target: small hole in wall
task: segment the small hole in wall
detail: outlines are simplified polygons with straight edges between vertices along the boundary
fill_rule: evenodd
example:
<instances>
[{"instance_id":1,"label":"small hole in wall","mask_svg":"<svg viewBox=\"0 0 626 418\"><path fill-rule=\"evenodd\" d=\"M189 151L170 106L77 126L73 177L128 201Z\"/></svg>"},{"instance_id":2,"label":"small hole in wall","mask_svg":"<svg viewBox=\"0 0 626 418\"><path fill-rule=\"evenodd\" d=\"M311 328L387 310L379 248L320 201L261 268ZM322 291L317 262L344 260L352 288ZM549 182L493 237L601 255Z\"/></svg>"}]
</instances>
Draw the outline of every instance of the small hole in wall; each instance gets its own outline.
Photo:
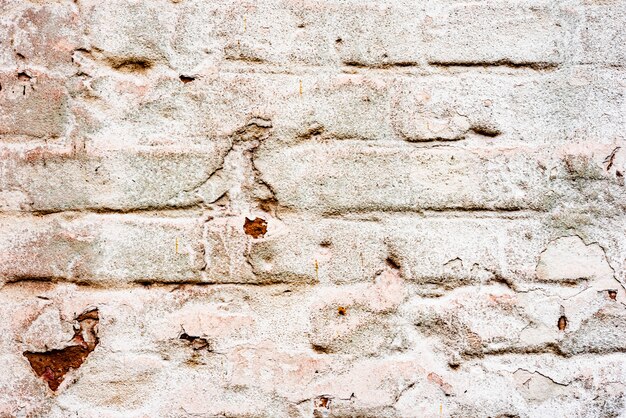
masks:
<instances>
[{"instance_id":1,"label":"small hole in wall","mask_svg":"<svg viewBox=\"0 0 626 418\"><path fill-rule=\"evenodd\" d=\"M21 81L30 81L31 77L32 76L30 76L24 72L19 72L17 76L18 80Z\"/></svg>"},{"instance_id":2,"label":"small hole in wall","mask_svg":"<svg viewBox=\"0 0 626 418\"><path fill-rule=\"evenodd\" d=\"M190 76L180 75L180 77L179 77L182 82L186 84L194 81L197 78Z\"/></svg>"},{"instance_id":3,"label":"small hole in wall","mask_svg":"<svg viewBox=\"0 0 626 418\"><path fill-rule=\"evenodd\" d=\"M342 306L339 306L337 309L337 313L341 316L345 316L347 313L347 308Z\"/></svg>"},{"instance_id":4,"label":"small hole in wall","mask_svg":"<svg viewBox=\"0 0 626 418\"><path fill-rule=\"evenodd\" d=\"M617 295L617 291L615 290L608 290L608 295L610 299L615 300L616 300Z\"/></svg>"},{"instance_id":5,"label":"small hole in wall","mask_svg":"<svg viewBox=\"0 0 626 418\"><path fill-rule=\"evenodd\" d=\"M567 327L567 319L563 314L558 320L558 321L557 325L559 330L562 331Z\"/></svg>"}]
</instances>

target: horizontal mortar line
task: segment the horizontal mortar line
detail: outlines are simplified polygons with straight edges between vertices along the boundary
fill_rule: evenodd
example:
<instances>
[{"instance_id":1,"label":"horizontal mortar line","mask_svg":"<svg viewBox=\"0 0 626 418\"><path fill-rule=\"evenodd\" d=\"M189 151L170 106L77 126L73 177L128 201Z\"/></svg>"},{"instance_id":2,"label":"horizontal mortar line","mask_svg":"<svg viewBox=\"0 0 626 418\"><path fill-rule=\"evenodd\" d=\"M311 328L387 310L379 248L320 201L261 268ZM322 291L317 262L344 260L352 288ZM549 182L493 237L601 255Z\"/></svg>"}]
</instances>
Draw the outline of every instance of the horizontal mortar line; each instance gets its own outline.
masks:
<instances>
[{"instance_id":1,"label":"horizontal mortar line","mask_svg":"<svg viewBox=\"0 0 626 418\"><path fill-rule=\"evenodd\" d=\"M508 209L506 208L493 209L475 208L427 208L405 209L392 209L386 210L350 209L341 212L318 212L322 216L333 219L344 218L351 215L356 216L361 216L366 215L374 217L378 217L390 214L399 215L417 215L424 219L430 217L434 218L445 217L490 217L494 218L501 217L530 217L538 215L549 215L550 211L535 209L523 208L525 209L515 208ZM312 214L316 212L305 212Z\"/></svg>"},{"instance_id":2,"label":"horizontal mortar line","mask_svg":"<svg viewBox=\"0 0 626 418\"><path fill-rule=\"evenodd\" d=\"M322 212L311 210L298 209L290 206L281 206L283 215L289 217L301 215L319 216L330 219L345 219L351 216L362 218L367 217L379 218L386 215L417 216L424 219L431 218L502 218L506 219L515 218L526 218L549 215L552 211L528 208L501 208L495 209L473 208L431 208L397 209L391 208L387 210L373 209L347 209L343 211L332 211ZM44 218L50 216L60 216L115 215L162 215L169 219L168 214L192 215L198 217L202 215L210 208L201 204L179 207L158 207L146 209L115 210L99 209L90 210L80 209L53 211L28 211L0 212L0 219L21 218Z\"/></svg>"},{"instance_id":3,"label":"horizontal mortar line","mask_svg":"<svg viewBox=\"0 0 626 418\"><path fill-rule=\"evenodd\" d=\"M513 70L517 73L525 73L529 74L551 72L563 68L561 64L556 65L545 63L528 63L512 64L504 63L500 64L494 63L478 63L448 62L408 65L351 65L347 64L334 66L312 65L301 65L292 66L263 62L253 63L233 61L226 61L226 65L222 64L217 68L219 73L247 74L252 73L277 74L298 76L305 75L316 75L321 73L347 74L365 72L384 74L399 74L428 76L433 75L447 75L447 72L438 71L434 73L433 70L439 70L443 68L472 68L498 71L504 69Z\"/></svg>"},{"instance_id":4,"label":"horizontal mortar line","mask_svg":"<svg viewBox=\"0 0 626 418\"><path fill-rule=\"evenodd\" d=\"M537 61L521 62L515 62L508 60L499 60L497 61L488 61L484 62L478 61L474 62L466 61L429 61L428 65L433 67L442 68L482 68L486 69L491 68L504 68L517 70L524 69L536 71L553 71L563 67L565 63L554 63Z\"/></svg>"},{"instance_id":5,"label":"horizontal mortar line","mask_svg":"<svg viewBox=\"0 0 626 418\"><path fill-rule=\"evenodd\" d=\"M365 210L351 209L340 213L334 212L326 212L294 211L290 215L301 213L313 215L317 214L329 219L362 220L369 220L363 216L371 217L371 220L377 220L386 215L409 216L418 216L422 219L437 218L474 218L511 219L541 217L546 217L552 215L553 211L540 209L527 208L521 209L516 208L508 209L504 208L496 209L462 208L423 208L412 210L393 209L387 210ZM620 219L624 217L620 214L608 216L603 216L602 219ZM287 206L286 208L293 211L293 208ZM351 216L355 218L346 218Z\"/></svg>"},{"instance_id":6,"label":"horizontal mortar line","mask_svg":"<svg viewBox=\"0 0 626 418\"><path fill-rule=\"evenodd\" d=\"M263 73L289 75L297 76L306 75L316 75L321 73L328 74L328 73L341 74L351 73L359 71L367 71L385 74L391 72L407 73L418 72L425 72L426 68L418 64L409 66L397 65L373 66L338 65L334 66L297 64L293 65L278 64L267 62L250 63L241 61L230 60L232 61L226 61L218 66L218 72L239 74L244 73Z\"/></svg>"},{"instance_id":7,"label":"horizontal mortar line","mask_svg":"<svg viewBox=\"0 0 626 418\"><path fill-rule=\"evenodd\" d=\"M449 67L468 68L501 69L511 69L520 72L534 73L558 70L566 66L565 64L556 64L541 62L517 63L509 63L505 61L501 63L480 63L446 62L427 64L415 63L411 65L395 64L367 65L340 65L332 66L299 64L289 65L266 62L250 62L234 60L225 60L217 65L218 73L230 74L261 73L291 75L295 76L325 74L331 73L342 74L358 73L360 71L388 74L425 75L446 75L448 72L439 72L433 73L433 70ZM190 73L185 75L194 75Z\"/></svg>"},{"instance_id":8,"label":"horizontal mortar line","mask_svg":"<svg viewBox=\"0 0 626 418\"><path fill-rule=\"evenodd\" d=\"M443 214L463 214L467 215L472 214L490 214L494 215L501 214L513 214L550 213L545 211L535 211L523 209L501 210L477 209L455 209L451 208L431 209L393 209L385 210L349 209L339 212L321 212L305 210L298 210L289 206L285 206L284 210L290 212L286 215L306 214L311 215L318 215L329 218L338 218L351 215L358 215L356 216L368 215L372 216L390 214L405 215L436 216ZM28 211L0 212L0 219L21 218L41 218L66 215L71 216L104 215L144 215L191 214L203 212L210 208L199 205L194 205L178 208L163 208L139 209L122 210L90 209L77 209L53 211Z\"/></svg>"},{"instance_id":9,"label":"horizontal mortar line","mask_svg":"<svg viewBox=\"0 0 626 418\"><path fill-rule=\"evenodd\" d=\"M619 348L612 351L590 351L571 354L567 353L561 353L558 351L558 347L555 346L554 350L547 348L543 350L540 348L536 350L525 350L521 347L518 349L505 349L496 351L492 351L481 353L485 357L494 357L517 356L538 356L545 355L549 356L551 355L566 359L570 359L583 356L592 356L590 357L617 355L626 353L626 348ZM480 360L480 357L473 356L469 361L476 361Z\"/></svg>"},{"instance_id":10,"label":"horizontal mortar line","mask_svg":"<svg viewBox=\"0 0 626 418\"><path fill-rule=\"evenodd\" d=\"M156 206L142 207L123 209L101 208L82 208L55 210L42 210L24 211L4 212L0 211L0 217L27 217L31 216L38 217L44 217L54 215L81 215L98 214L102 215L147 214L172 213L186 213L196 211L203 211L207 209L200 203L192 203L194 204L175 206Z\"/></svg>"},{"instance_id":11,"label":"horizontal mortar line","mask_svg":"<svg viewBox=\"0 0 626 418\"><path fill-rule=\"evenodd\" d=\"M287 293L293 291L316 286L317 283L296 282L292 283L286 282L252 282L248 283L244 282L213 282L189 280L174 281L160 280L135 280L127 281L107 279L105 280L98 279L93 281L89 281L85 279L77 280L66 279L61 277L28 277L4 279L0 277L0 293L6 288L25 286L50 286L54 287L65 286L75 286L81 289L88 289L108 291L112 290L145 289L165 288L175 290L180 287L230 287L271 288L284 289Z\"/></svg>"},{"instance_id":12,"label":"horizontal mortar line","mask_svg":"<svg viewBox=\"0 0 626 418\"><path fill-rule=\"evenodd\" d=\"M541 140L530 142L523 139L517 134L504 132L499 134L497 138L478 134L468 135L452 139L435 139L408 140L399 135L392 134L378 137L340 136L330 134L321 139L314 136L308 137L296 134L286 135L280 133L272 134L276 140L285 142L272 143L272 147L279 149L308 145L321 145L321 149L331 146L344 146L351 145L362 146L364 150L373 148L388 149L421 150L427 151L437 149L465 151L472 153L479 151L485 151L491 154L507 152L532 152L559 149L571 146L576 149L570 142L562 141L557 143ZM47 144L44 150L51 153L49 158L67 154L66 160L70 161L105 156L111 153L124 153L146 155L165 153L170 153L213 156L221 155L218 146L222 144L222 137L204 137L209 141L208 145L191 147L179 146L131 146L127 148L91 149L85 153L75 154L68 146L57 144ZM16 160L22 160L28 158L19 154L41 148L41 144L28 144L4 143L0 134L0 151L13 152ZM599 144L595 141L585 141L584 144L604 146L608 147L622 144L624 140L616 139L612 144ZM43 161L48 154L43 154ZM188 139L187 135L181 139ZM488 143L485 139L493 141Z\"/></svg>"},{"instance_id":13,"label":"horizontal mortar line","mask_svg":"<svg viewBox=\"0 0 626 418\"><path fill-rule=\"evenodd\" d=\"M417 75L428 76L448 75L448 72L432 71L443 68L458 68L495 70L502 69L513 69L517 73L545 73L565 68L588 67L603 69L626 69L626 65L597 63L566 63L556 64L539 62L535 63L514 63L510 64L484 63L477 62L473 63L434 61L425 64L415 63L415 65L389 64L381 66L353 65L338 65L332 66L299 64L291 65L266 62L258 62L252 63L235 60L225 60L217 65L218 73L229 74L255 73L278 74L298 76L307 75L316 75L322 72L327 73L344 74L357 73L361 71L384 74L394 73L394 75L403 74L413 76ZM67 74L52 70L44 66L28 65L25 70L32 69L51 76L66 77ZM0 67L0 72L17 72L16 67ZM182 71L182 75L194 76L193 72ZM179 74L178 70L170 68L168 72ZM531 70L526 72L522 70Z\"/></svg>"},{"instance_id":14,"label":"horizontal mortar line","mask_svg":"<svg viewBox=\"0 0 626 418\"><path fill-rule=\"evenodd\" d=\"M317 282L310 282L302 281L296 282L274 281L244 282L228 281L224 282L208 281L183 280L181 281L161 281L139 280L135 280L130 282L133 286L148 287L169 287L192 286L204 287L223 286L249 286L257 288L260 287L282 287L299 288L312 287L317 285Z\"/></svg>"},{"instance_id":15,"label":"horizontal mortar line","mask_svg":"<svg viewBox=\"0 0 626 418\"><path fill-rule=\"evenodd\" d=\"M573 145L567 142L557 143L545 141L529 142L513 134L504 132L495 137L475 134L471 136L467 135L457 139L443 139L409 140L405 139L400 135L386 135L382 137L360 137L356 136L346 137L340 137L329 135L325 138L321 139L314 137L303 139L275 147L279 149L287 149L307 145L319 145L321 149L333 146L345 146L352 145L361 146L364 151L374 148L385 149L422 150L426 151L436 149L467 151L469 154L478 151L485 151L492 154L507 152L532 152L558 149ZM597 145L593 140L585 143ZM277 136L278 139L284 139L288 136ZM622 144L621 140L616 140L615 144ZM494 142L487 143L485 138Z\"/></svg>"},{"instance_id":16,"label":"horizontal mortar line","mask_svg":"<svg viewBox=\"0 0 626 418\"><path fill-rule=\"evenodd\" d=\"M584 62L580 62L578 63L572 63L572 66L586 67L590 67L606 69L619 69L621 70L626 69L626 64L610 63L596 63Z\"/></svg>"},{"instance_id":17,"label":"horizontal mortar line","mask_svg":"<svg viewBox=\"0 0 626 418\"><path fill-rule=\"evenodd\" d=\"M538 215L549 215L550 211L535 209L472 209L452 209L430 209L424 210L424 215L431 217L456 217L460 218L465 217L475 217L494 218L501 217L509 219L510 218L527 218L534 217Z\"/></svg>"},{"instance_id":18,"label":"horizontal mortar line","mask_svg":"<svg viewBox=\"0 0 626 418\"><path fill-rule=\"evenodd\" d=\"M390 64L381 66L373 65L339 65L333 66L298 64L288 66L269 62L260 62L250 63L243 61L230 60L222 63L218 66L219 72L226 73L232 72L238 74L252 69L256 72L265 72L257 70L266 69L268 73L286 74L295 76L309 73L316 74L321 71L325 73L335 72L339 74L351 73L360 70L385 74L392 72L396 74L419 75L445 75L449 73L438 71L434 74L432 70L438 70L443 68L500 70L507 69L513 70L517 73L526 73L530 74L552 72L567 68L586 67L592 67L602 69L616 68L621 69L626 67L621 65L597 63L593 64L582 64L570 62L554 63L538 61L534 62L518 63L505 60L490 62L467 62L445 61L433 61L425 63L414 63L414 65L398 65Z\"/></svg>"}]
</instances>

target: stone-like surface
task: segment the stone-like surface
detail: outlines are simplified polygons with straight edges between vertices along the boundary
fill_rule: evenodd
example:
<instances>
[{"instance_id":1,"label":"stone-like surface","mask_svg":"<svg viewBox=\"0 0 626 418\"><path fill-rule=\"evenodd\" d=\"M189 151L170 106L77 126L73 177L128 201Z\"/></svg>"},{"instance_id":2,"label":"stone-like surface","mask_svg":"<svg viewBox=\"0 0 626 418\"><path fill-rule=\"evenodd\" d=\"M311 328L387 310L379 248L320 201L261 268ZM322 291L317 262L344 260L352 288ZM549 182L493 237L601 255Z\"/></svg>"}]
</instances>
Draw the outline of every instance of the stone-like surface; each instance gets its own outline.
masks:
<instances>
[{"instance_id":1,"label":"stone-like surface","mask_svg":"<svg viewBox=\"0 0 626 418\"><path fill-rule=\"evenodd\" d=\"M131 215L50 215L42 217L3 217L0 221L0 232L2 247L0 259L0 273L4 282L24 280L65 280L90 283L116 281L122 284L130 282L154 282L201 281L203 267L202 218L160 218Z\"/></svg>"},{"instance_id":2,"label":"stone-like surface","mask_svg":"<svg viewBox=\"0 0 626 418\"><path fill-rule=\"evenodd\" d=\"M69 119L68 104L69 96L62 79L41 71L29 70L21 71L6 71L0 72L0 84L3 88L0 92L0 137L5 138L9 142L16 141L41 140L58 141L65 132Z\"/></svg>"},{"instance_id":3,"label":"stone-like surface","mask_svg":"<svg viewBox=\"0 0 626 418\"><path fill-rule=\"evenodd\" d=\"M51 150L44 148L37 148L24 151L9 149L0 150L4 162L0 174L0 194L20 194L22 201L19 205L3 202L6 210L27 210L41 212L57 212L65 210L104 209L125 211L141 209L157 209L167 207L184 207L202 201L201 189L221 166L228 149L228 142L224 141L220 144L205 147L201 150L184 151L163 149L138 149L134 151L116 150L79 154L62 150Z\"/></svg>"},{"instance_id":4,"label":"stone-like surface","mask_svg":"<svg viewBox=\"0 0 626 418\"><path fill-rule=\"evenodd\" d=\"M551 282L549 281L575 282L581 280L592 280L596 278L603 278L612 277L614 272L606 260L606 256L602 248L597 244L592 244L586 245L579 237L573 236L560 238L554 242L551 243L541 255L537 269L537 275L539 280Z\"/></svg>"},{"instance_id":5,"label":"stone-like surface","mask_svg":"<svg viewBox=\"0 0 626 418\"><path fill-rule=\"evenodd\" d=\"M564 21L558 14L562 11L541 5L518 5L513 2L486 2L484 3L455 5L447 7L440 5L432 10L427 10L428 16L425 21L426 31L427 58L430 63L442 65L490 65L499 64L544 67L559 64L562 60Z\"/></svg>"},{"instance_id":6,"label":"stone-like surface","mask_svg":"<svg viewBox=\"0 0 626 418\"><path fill-rule=\"evenodd\" d=\"M617 417L626 415L626 133L625 7L622 0L513 1L309 0L144 0L0 1L0 417L459 417Z\"/></svg>"},{"instance_id":7,"label":"stone-like surface","mask_svg":"<svg viewBox=\"0 0 626 418\"><path fill-rule=\"evenodd\" d=\"M614 178L603 170L601 161L594 161L597 150L567 154L568 150L551 150L542 155L541 150L522 148L515 150L447 148L416 148L401 144L326 143L321 148L315 141L293 147L263 148L255 154L254 162L265 182L274 190L279 201L286 206L320 213L335 214L351 211L407 211L460 209L469 210L550 210L560 205L574 206L587 203L586 193L602 193L617 205L623 200L624 190L619 177ZM584 188L578 187L581 181L594 179ZM614 147L607 147L604 152L608 155Z\"/></svg>"}]
</instances>

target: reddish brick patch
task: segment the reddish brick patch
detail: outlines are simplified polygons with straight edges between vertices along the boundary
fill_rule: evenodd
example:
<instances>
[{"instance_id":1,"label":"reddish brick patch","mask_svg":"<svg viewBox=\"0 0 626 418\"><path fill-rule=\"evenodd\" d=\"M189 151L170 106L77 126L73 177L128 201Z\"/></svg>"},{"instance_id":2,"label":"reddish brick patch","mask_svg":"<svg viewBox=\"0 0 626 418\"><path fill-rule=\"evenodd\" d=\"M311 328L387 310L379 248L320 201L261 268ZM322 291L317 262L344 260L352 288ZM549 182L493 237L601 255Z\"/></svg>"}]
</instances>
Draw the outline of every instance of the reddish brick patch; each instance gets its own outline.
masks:
<instances>
[{"instance_id":1,"label":"reddish brick patch","mask_svg":"<svg viewBox=\"0 0 626 418\"><path fill-rule=\"evenodd\" d=\"M267 231L267 222L263 219L258 217L253 220L246 218L244 224L244 230L246 234L251 236L256 239L256 238L263 237Z\"/></svg>"},{"instance_id":2,"label":"reddish brick patch","mask_svg":"<svg viewBox=\"0 0 626 418\"><path fill-rule=\"evenodd\" d=\"M99 316L97 308L85 312L76 318L79 324L79 328L75 330L75 334L71 341L74 344L61 349L56 349L45 352L31 352L27 351L23 353L28 360L36 375L46 381L51 390L56 391L64 380L66 374L72 369L77 369L83 364L87 357L95 348L99 341L96 328L99 321Z\"/></svg>"}]
</instances>

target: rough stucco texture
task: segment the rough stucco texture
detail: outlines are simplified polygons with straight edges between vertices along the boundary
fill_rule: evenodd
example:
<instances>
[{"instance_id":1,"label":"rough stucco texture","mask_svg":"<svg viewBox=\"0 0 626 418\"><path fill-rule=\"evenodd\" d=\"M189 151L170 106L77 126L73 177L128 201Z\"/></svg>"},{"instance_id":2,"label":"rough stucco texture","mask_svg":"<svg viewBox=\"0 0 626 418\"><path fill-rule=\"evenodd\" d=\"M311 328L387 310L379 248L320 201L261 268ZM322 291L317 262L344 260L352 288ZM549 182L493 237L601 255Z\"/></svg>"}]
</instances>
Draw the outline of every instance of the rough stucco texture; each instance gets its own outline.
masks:
<instances>
[{"instance_id":1,"label":"rough stucco texture","mask_svg":"<svg viewBox=\"0 0 626 418\"><path fill-rule=\"evenodd\" d=\"M626 2L622 0L342 0L56 0L0 0L0 417L492 417L626 417Z\"/></svg>"}]
</instances>

